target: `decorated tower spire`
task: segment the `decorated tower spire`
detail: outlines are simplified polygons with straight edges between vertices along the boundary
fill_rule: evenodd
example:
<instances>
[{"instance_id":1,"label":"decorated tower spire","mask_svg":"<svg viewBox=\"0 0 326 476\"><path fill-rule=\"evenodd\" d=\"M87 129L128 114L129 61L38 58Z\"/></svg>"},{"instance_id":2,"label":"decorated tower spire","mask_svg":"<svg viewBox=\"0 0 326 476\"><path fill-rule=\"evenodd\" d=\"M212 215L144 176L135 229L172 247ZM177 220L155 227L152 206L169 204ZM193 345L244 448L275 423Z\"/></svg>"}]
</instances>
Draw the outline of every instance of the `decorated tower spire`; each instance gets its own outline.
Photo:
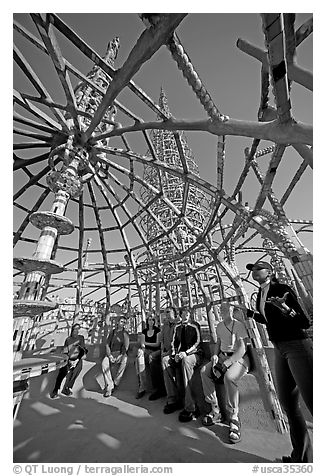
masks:
<instances>
[{"instance_id":1,"label":"decorated tower spire","mask_svg":"<svg viewBox=\"0 0 326 476\"><path fill-rule=\"evenodd\" d=\"M26 329L30 324L30 320L44 312L55 309L57 304L44 299L51 274L64 272L64 266L57 262L52 255L60 235L70 235L74 230L74 226L71 220L64 215L69 198L77 198L83 193L83 176L96 168L99 157L95 155L91 156L74 141L73 132L65 143L51 150L48 160L50 171L46 177L47 185L54 194L54 201L50 211L38 211L31 214L29 218L32 225L41 230L35 250L31 258L22 257L14 259L14 267L26 273L17 297L14 301L15 330L14 353L14 358L20 361L26 342ZM110 81L109 75L96 65L86 76L98 87L93 87L85 80L78 84L74 92L78 110L88 112L88 116L80 116L81 129L86 130L97 108L101 102ZM112 66L117 56L120 42L118 36L109 42L104 58L106 62ZM112 123L116 113L116 109L114 105L104 115L105 122L101 121L97 128L97 132L109 132L113 127ZM81 291L77 289L76 305L80 305L81 299ZM110 139L102 140L102 146L107 146ZM56 169L56 162L62 161L63 165ZM71 126L71 120L67 118L67 123ZM102 88L102 95L97 89ZM78 280L80 286L82 280Z\"/></svg>"},{"instance_id":2,"label":"decorated tower spire","mask_svg":"<svg viewBox=\"0 0 326 476\"><path fill-rule=\"evenodd\" d=\"M114 37L108 44L106 53L104 57L104 60L111 66L115 65L114 64L115 59L117 58L118 52L120 45L120 41L119 37Z\"/></svg>"},{"instance_id":3,"label":"decorated tower spire","mask_svg":"<svg viewBox=\"0 0 326 476\"><path fill-rule=\"evenodd\" d=\"M193 230L200 233L203 229L209 210L208 197L200 189L190 185L188 191L188 197L185 204L183 197L184 183L183 179L166 171L162 172L160 178L158 171L149 165L144 171L144 180L159 190L161 186L163 195L179 209L192 224ZM194 156L188 144L187 139L183 131L174 132L166 130L152 130L150 135L157 158L168 165L171 169L185 167L194 175L199 176L199 170ZM163 199L159 198L150 205L150 209L163 225L166 230L175 228L172 234L179 246L179 251L184 252L196 242L196 235L184 222L179 220L175 211L169 207ZM189 282L182 281L172 289L173 301L178 302L186 302L191 303L195 297L195 286L191 287ZM177 251L166 234L159 240L153 242L152 248L157 257L163 256L172 258ZM144 217L141 224L148 240L151 241L162 232L150 214ZM176 262L163 272L165 277L173 280L186 271L187 266L186 259L180 262ZM161 111L168 117L172 116L170 111L166 94L162 86L158 102ZM145 203L153 201L154 195L150 188L143 187L141 191L142 198ZM177 227L173 226L176 221L180 222ZM196 260L201 261L201 257L196 255Z\"/></svg>"},{"instance_id":4,"label":"decorated tower spire","mask_svg":"<svg viewBox=\"0 0 326 476\"><path fill-rule=\"evenodd\" d=\"M163 86L161 86L160 94L159 99L159 106L161 110L166 116L170 118L171 117L171 113L169 108L166 94L163 88Z\"/></svg>"}]
</instances>

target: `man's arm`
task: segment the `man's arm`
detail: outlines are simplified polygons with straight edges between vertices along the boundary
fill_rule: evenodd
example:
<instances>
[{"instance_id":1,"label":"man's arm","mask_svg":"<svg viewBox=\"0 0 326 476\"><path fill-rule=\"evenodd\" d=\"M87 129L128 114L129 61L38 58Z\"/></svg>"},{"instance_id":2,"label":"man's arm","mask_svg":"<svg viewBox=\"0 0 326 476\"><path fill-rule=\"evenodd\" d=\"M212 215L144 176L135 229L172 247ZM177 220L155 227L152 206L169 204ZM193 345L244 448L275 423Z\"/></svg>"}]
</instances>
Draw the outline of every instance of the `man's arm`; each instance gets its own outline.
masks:
<instances>
[{"instance_id":1,"label":"man's arm","mask_svg":"<svg viewBox=\"0 0 326 476\"><path fill-rule=\"evenodd\" d=\"M109 345L108 344L107 342L106 347L106 354L109 358L111 355L111 350Z\"/></svg>"},{"instance_id":2,"label":"man's arm","mask_svg":"<svg viewBox=\"0 0 326 476\"><path fill-rule=\"evenodd\" d=\"M62 351L63 353L68 354L69 354L68 338L66 338L64 344Z\"/></svg>"},{"instance_id":3,"label":"man's arm","mask_svg":"<svg viewBox=\"0 0 326 476\"><path fill-rule=\"evenodd\" d=\"M217 364L218 360L218 356L220 351L221 343L219 336L217 336L216 343L210 343L211 361L213 366Z\"/></svg>"},{"instance_id":4,"label":"man's arm","mask_svg":"<svg viewBox=\"0 0 326 476\"><path fill-rule=\"evenodd\" d=\"M167 334L167 330L169 331L166 326L165 328L164 325L160 333L160 338L161 352L161 356L163 357L169 355L171 352L171 344L170 340L169 343L170 350L167 350L165 339L166 341L168 338L166 334Z\"/></svg>"},{"instance_id":5,"label":"man's arm","mask_svg":"<svg viewBox=\"0 0 326 476\"><path fill-rule=\"evenodd\" d=\"M250 309L246 309L246 317L249 318L253 318L256 322L267 325L266 324L267 322L265 318L262 314L257 311L254 311Z\"/></svg>"},{"instance_id":6,"label":"man's arm","mask_svg":"<svg viewBox=\"0 0 326 476\"><path fill-rule=\"evenodd\" d=\"M229 357L224 363L225 365L225 362L230 362L230 365L238 361L245 355L246 351L246 345L243 338L242 337L238 337L235 343L235 348L232 356Z\"/></svg>"},{"instance_id":7,"label":"man's arm","mask_svg":"<svg viewBox=\"0 0 326 476\"><path fill-rule=\"evenodd\" d=\"M244 305L243 304L239 304L231 303L232 306L239 309L244 312L244 317L253 319L257 322L261 324L267 324L267 320L266 319L259 311L250 309Z\"/></svg>"},{"instance_id":8,"label":"man's arm","mask_svg":"<svg viewBox=\"0 0 326 476\"><path fill-rule=\"evenodd\" d=\"M282 297L272 297L268 300L279 309L280 309L283 314L291 320L291 321L296 327L305 329L310 327L310 322L308 318L305 314L299 303L296 295L294 291L287 285L283 285L284 293Z\"/></svg>"},{"instance_id":9,"label":"man's arm","mask_svg":"<svg viewBox=\"0 0 326 476\"><path fill-rule=\"evenodd\" d=\"M111 356L112 355L110 346L111 346L113 334L113 331L110 331L109 335L107 339L106 345L105 349L106 347L106 356L110 358Z\"/></svg>"},{"instance_id":10,"label":"man's arm","mask_svg":"<svg viewBox=\"0 0 326 476\"><path fill-rule=\"evenodd\" d=\"M129 335L125 330L124 333L124 344L122 352L125 356L127 353L129 348L130 338L129 340Z\"/></svg>"},{"instance_id":11,"label":"man's arm","mask_svg":"<svg viewBox=\"0 0 326 476\"><path fill-rule=\"evenodd\" d=\"M85 343L84 336L80 335L79 338L79 347L85 352L83 353L87 353L88 351L88 350Z\"/></svg>"},{"instance_id":12,"label":"man's arm","mask_svg":"<svg viewBox=\"0 0 326 476\"><path fill-rule=\"evenodd\" d=\"M227 367L238 361L245 355L247 348L247 344L250 339L247 331L244 325L241 321L236 321L234 325L235 343L233 350L233 354L223 363Z\"/></svg>"},{"instance_id":13,"label":"man's arm","mask_svg":"<svg viewBox=\"0 0 326 476\"><path fill-rule=\"evenodd\" d=\"M78 345L80 350L82 351L81 359L85 359L88 352L88 350L85 344L84 336L80 335L79 338L80 338L79 343Z\"/></svg>"},{"instance_id":14,"label":"man's arm","mask_svg":"<svg viewBox=\"0 0 326 476\"><path fill-rule=\"evenodd\" d=\"M173 333L171 344L171 354L173 358L176 355L177 351L177 328L180 326L176 325L174 328Z\"/></svg>"},{"instance_id":15,"label":"man's arm","mask_svg":"<svg viewBox=\"0 0 326 476\"><path fill-rule=\"evenodd\" d=\"M199 327L195 324L190 323L187 325L192 326L192 327L195 331L194 338L194 342L192 346L188 349L185 351L186 355L190 355L196 352L199 345L201 341L201 337Z\"/></svg>"}]
</instances>

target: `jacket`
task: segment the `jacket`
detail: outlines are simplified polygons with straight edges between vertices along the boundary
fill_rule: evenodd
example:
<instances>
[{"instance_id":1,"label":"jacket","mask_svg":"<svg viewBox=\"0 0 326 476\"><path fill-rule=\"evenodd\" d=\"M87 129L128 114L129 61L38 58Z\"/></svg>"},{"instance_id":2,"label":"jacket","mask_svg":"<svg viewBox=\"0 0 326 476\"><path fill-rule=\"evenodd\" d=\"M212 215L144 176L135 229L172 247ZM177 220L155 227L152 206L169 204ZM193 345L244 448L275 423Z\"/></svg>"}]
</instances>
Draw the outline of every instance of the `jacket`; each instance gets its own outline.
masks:
<instances>
[{"instance_id":1,"label":"jacket","mask_svg":"<svg viewBox=\"0 0 326 476\"><path fill-rule=\"evenodd\" d=\"M175 324L165 323L164 323L161 330L161 349L163 354L166 355L171 354L172 346L173 335L174 335Z\"/></svg>"},{"instance_id":2,"label":"jacket","mask_svg":"<svg viewBox=\"0 0 326 476\"><path fill-rule=\"evenodd\" d=\"M177 353L184 351L187 355L196 354L194 353L200 354L202 353L200 328L199 324L193 322L189 322L185 324L180 323L175 326L171 345L172 355L173 356ZM183 326L184 328L184 334L183 331Z\"/></svg>"},{"instance_id":3,"label":"jacket","mask_svg":"<svg viewBox=\"0 0 326 476\"><path fill-rule=\"evenodd\" d=\"M81 335L79 335L75 337L71 336L67 337L65 341L64 346L63 352L68 354L68 356L69 360L73 361L79 359L88 352L88 350L85 345L84 337Z\"/></svg>"},{"instance_id":4,"label":"jacket","mask_svg":"<svg viewBox=\"0 0 326 476\"><path fill-rule=\"evenodd\" d=\"M260 312L261 289L259 290L256 303L256 311L247 310L247 317L251 317L261 324L265 324L271 341L274 342L301 339L307 338L307 334L303 329L309 328L310 324L309 320L302 309L293 290L287 285L271 281L267 295L264 310L266 319ZM283 312L273 304L266 301L272 297L283 297L286 292L289 293L285 302L288 307L290 307L291 313Z\"/></svg>"}]
</instances>

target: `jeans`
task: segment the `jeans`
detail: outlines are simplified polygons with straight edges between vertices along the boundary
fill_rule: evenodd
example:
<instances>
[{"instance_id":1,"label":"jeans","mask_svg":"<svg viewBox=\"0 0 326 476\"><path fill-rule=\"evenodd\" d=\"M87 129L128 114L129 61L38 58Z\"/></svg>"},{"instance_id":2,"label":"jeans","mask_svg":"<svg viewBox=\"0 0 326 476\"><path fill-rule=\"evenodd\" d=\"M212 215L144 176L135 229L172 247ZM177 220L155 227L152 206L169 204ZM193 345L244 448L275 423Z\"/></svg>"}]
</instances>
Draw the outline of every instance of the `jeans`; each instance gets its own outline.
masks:
<instances>
[{"instance_id":1,"label":"jeans","mask_svg":"<svg viewBox=\"0 0 326 476\"><path fill-rule=\"evenodd\" d=\"M175 403L182 400L183 393L184 391L185 397L184 408L188 411L195 411L195 403L193 398L190 384L192 379L195 367L199 365L201 360L197 353L184 357L181 361L177 362L169 356L164 356L162 360L163 373L164 381L167 393L167 399L168 403Z\"/></svg>"},{"instance_id":2,"label":"jeans","mask_svg":"<svg viewBox=\"0 0 326 476\"><path fill-rule=\"evenodd\" d=\"M230 419L238 419L239 409L239 396L238 381L248 372L249 362L247 355L239 362L234 362L225 373L223 381L225 386L226 398L226 405L229 412ZM205 401L211 404L212 410L213 411L219 414L220 410L216 394L215 381L212 375L212 363L210 362L201 368L201 375L204 397L205 395Z\"/></svg>"},{"instance_id":3,"label":"jeans","mask_svg":"<svg viewBox=\"0 0 326 476\"><path fill-rule=\"evenodd\" d=\"M137 356L135 362L136 371L138 378L138 382L139 386L138 391L140 392L144 391L149 390L149 380L151 381L152 387L153 392L159 392L164 393L164 386L162 370L161 363L161 353L159 352L148 349L144 349L141 356Z\"/></svg>"},{"instance_id":4,"label":"jeans","mask_svg":"<svg viewBox=\"0 0 326 476\"><path fill-rule=\"evenodd\" d=\"M312 416L313 412L313 358L312 343L310 339L300 339L273 343L275 348L275 362L276 384L278 395L282 406L287 415L290 429L290 436L293 448L291 456L293 462L300 463L312 462L312 446L305 420L299 405L299 395L301 395Z\"/></svg>"},{"instance_id":5,"label":"jeans","mask_svg":"<svg viewBox=\"0 0 326 476\"><path fill-rule=\"evenodd\" d=\"M114 358L118 358L118 362L111 363L108 356L105 356L102 362L102 371L104 379L105 385L105 389L109 391L113 391L114 385L118 386L125 370L127 362L127 354L120 354L119 351L111 353ZM114 378L112 377L112 373L114 373Z\"/></svg>"},{"instance_id":6,"label":"jeans","mask_svg":"<svg viewBox=\"0 0 326 476\"><path fill-rule=\"evenodd\" d=\"M65 366L60 368L58 374L53 391L55 393L57 393L61 386L62 381L66 376L66 381L64 387L65 388L72 389L73 385L74 385L75 381L82 369L82 360L78 360L76 367L70 368L68 364Z\"/></svg>"}]
</instances>

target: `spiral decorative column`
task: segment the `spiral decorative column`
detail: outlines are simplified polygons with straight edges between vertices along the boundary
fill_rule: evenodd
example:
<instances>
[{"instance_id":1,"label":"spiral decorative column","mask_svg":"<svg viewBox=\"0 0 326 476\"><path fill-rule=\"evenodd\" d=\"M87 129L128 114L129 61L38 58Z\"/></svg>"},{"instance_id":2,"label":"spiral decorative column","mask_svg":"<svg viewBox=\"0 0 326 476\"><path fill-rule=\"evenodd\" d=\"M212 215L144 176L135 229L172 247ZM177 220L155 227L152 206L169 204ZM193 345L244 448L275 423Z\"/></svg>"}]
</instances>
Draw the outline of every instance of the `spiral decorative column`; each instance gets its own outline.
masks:
<instances>
[{"instance_id":1,"label":"spiral decorative column","mask_svg":"<svg viewBox=\"0 0 326 476\"><path fill-rule=\"evenodd\" d=\"M93 173L99 159L98 155L87 152L83 146L80 134L72 129L72 121L67 118L67 122L71 129L71 133L66 143L52 150L49 156L49 164L51 171L46 178L47 184L55 196L51 211L39 211L31 214L29 219L32 224L41 231L37 246L32 258L14 258L14 267L25 273L25 277L18 294L18 298L14 302L14 316L16 320L14 326L14 343L15 359L20 359L28 319L56 308L58 304L40 299L46 282L45 278L52 274L59 273L65 270L62 265L51 259L54 244L59 236L71 234L75 228L72 223L64 214L69 198L76 198L82 193L83 187L82 176L88 173ZM102 98L101 94L84 81L75 88L76 100L79 109L93 115ZM100 87L104 93L110 82L110 77L97 66L86 76ZM117 55L119 47L119 38L115 37L109 44L104 59L112 65ZM116 111L113 106L105 115L106 122L99 124L99 131L110 131L113 127L112 123ZM90 118L82 116L81 121L81 129L85 131L90 122ZM60 170L56 170L56 162L63 162ZM104 140L106 146L108 140Z\"/></svg>"},{"instance_id":2,"label":"spiral decorative column","mask_svg":"<svg viewBox=\"0 0 326 476\"><path fill-rule=\"evenodd\" d=\"M70 163L59 172L52 170L47 177L48 186L55 195L54 201L50 211L39 211L31 214L29 219L32 224L41 231L36 248L33 254L32 258L14 258L14 265L15 268L25 272L25 277L18 294L18 299L14 301L14 317L21 319L15 323L16 330L20 328L26 317L33 317L56 308L57 304L41 299L46 277L48 275L61 272L65 269L61 264L51 259L51 256L55 242L59 235L67 235L73 233L74 227L70 219L64 216L65 209L70 196L74 197L81 193L82 189L82 185L80 180L77 175L78 164L78 160L73 156ZM14 359L18 361L21 357L21 351L24 341L24 337L23 332L17 331L14 345L15 355Z\"/></svg>"},{"instance_id":3,"label":"spiral decorative column","mask_svg":"<svg viewBox=\"0 0 326 476\"><path fill-rule=\"evenodd\" d=\"M74 230L74 226L70 219L64 216L67 203L69 199L79 197L83 191L83 176L93 174L98 166L100 158L96 151L85 147L83 140L82 133L88 126L90 119L84 116L80 119L80 130L76 130L73 122L67 115L66 122L70 133L65 143L51 150L48 160L51 170L46 178L47 185L55 196L50 211L38 211L31 214L29 218L31 224L41 231L35 250L31 258L27 257L14 258L14 268L24 272L25 276L17 297L14 301L14 406L16 415L21 401L28 386L28 377L44 374L45 365L49 372L65 364L65 360L61 357L54 365L48 357L48 362L30 361L22 358L22 354L29 334L29 330L35 317L57 308L57 303L42 298L45 294L50 275L64 271L64 266L51 258L56 242L61 235L70 235ZM76 90L76 101L79 109L88 113L92 117L103 96L96 90L85 83L81 83ZM102 89L104 94L111 79L99 67L95 67L88 76ZM103 121L98 127L98 131L112 131L115 112L114 106L106 114ZM115 38L109 45L104 59L112 64L117 54L119 46L119 39ZM104 140L106 146L109 140Z\"/></svg>"},{"instance_id":4,"label":"spiral decorative column","mask_svg":"<svg viewBox=\"0 0 326 476\"><path fill-rule=\"evenodd\" d=\"M271 264L276 274L278 280L282 283L291 286L293 285L292 281L286 270L282 257L280 256L273 243L269 238L265 238L262 243L267 252L271 258Z\"/></svg>"}]
</instances>

